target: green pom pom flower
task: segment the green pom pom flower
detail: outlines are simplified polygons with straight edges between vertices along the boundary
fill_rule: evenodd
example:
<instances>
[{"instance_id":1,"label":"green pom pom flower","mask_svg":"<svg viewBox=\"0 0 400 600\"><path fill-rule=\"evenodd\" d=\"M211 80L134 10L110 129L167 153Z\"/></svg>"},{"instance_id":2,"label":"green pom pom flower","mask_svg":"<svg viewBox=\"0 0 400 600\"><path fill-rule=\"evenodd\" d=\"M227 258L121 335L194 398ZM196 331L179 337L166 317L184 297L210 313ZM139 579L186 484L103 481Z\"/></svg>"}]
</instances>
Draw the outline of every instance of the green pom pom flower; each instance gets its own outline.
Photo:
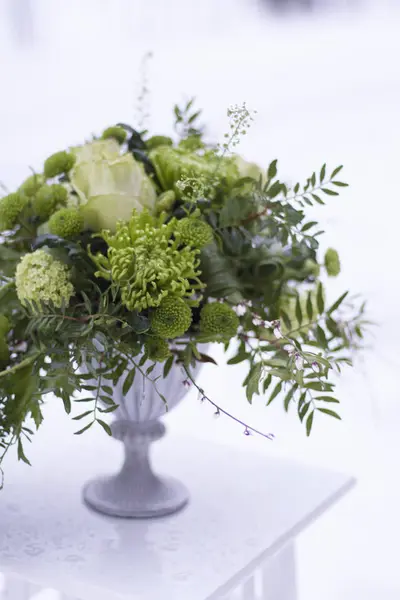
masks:
<instances>
[{"instance_id":1,"label":"green pom pom flower","mask_svg":"<svg viewBox=\"0 0 400 600\"><path fill-rule=\"evenodd\" d=\"M178 234L182 243L185 245L200 249L209 244L213 241L213 231L209 224L202 220L195 218L188 217L181 219L178 223Z\"/></svg>"},{"instance_id":2,"label":"green pom pom flower","mask_svg":"<svg viewBox=\"0 0 400 600\"><path fill-rule=\"evenodd\" d=\"M152 150L160 146L171 146L173 145L173 141L170 137L162 136L153 136L146 141L146 146L148 150Z\"/></svg>"},{"instance_id":3,"label":"green pom pom flower","mask_svg":"<svg viewBox=\"0 0 400 600\"><path fill-rule=\"evenodd\" d=\"M4 197L0 201L0 226L2 230L8 230L13 228L17 224L19 216L29 203L29 199L21 193L17 192L16 193L12 193Z\"/></svg>"},{"instance_id":4,"label":"green pom pom flower","mask_svg":"<svg viewBox=\"0 0 400 600\"><path fill-rule=\"evenodd\" d=\"M152 329L156 334L162 338L174 338L182 336L190 327L192 320L192 313L189 307L182 298L169 297L162 301L159 307L154 312L152 316L151 323Z\"/></svg>"},{"instance_id":5,"label":"green pom pom flower","mask_svg":"<svg viewBox=\"0 0 400 600\"><path fill-rule=\"evenodd\" d=\"M11 328L10 322L6 316L2 314L0 314L0 338L5 337L9 332Z\"/></svg>"},{"instance_id":6,"label":"green pom pom flower","mask_svg":"<svg viewBox=\"0 0 400 600\"><path fill-rule=\"evenodd\" d=\"M68 193L66 188L60 184L55 184L51 185L43 185L38 191L32 202L34 214L39 217L41 221L45 221L61 206L66 206L68 198Z\"/></svg>"},{"instance_id":7,"label":"green pom pom flower","mask_svg":"<svg viewBox=\"0 0 400 600\"><path fill-rule=\"evenodd\" d=\"M83 231L84 225L84 219L79 209L75 207L70 207L68 208L63 208L55 212L51 217L48 224L50 233L66 239L76 236Z\"/></svg>"},{"instance_id":8,"label":"green pom pom flower","mask_svg":"<svg viewBox=\"0 0 400 600\"><path fill-rule=\"evenodd\" d=\"M161 194L157 199L155 209L157 216L163 212L170 212L174 205L176 200L176 194L172 189Z\"/></svg>"},{"instance_id":9,"label":"green pom pom flower","mask_svg":"<svg viewBox=\"0 0 400 600\"><path fill-rule=\"evenodd\" d=\"M39 303L42 302L47 303L51 302L57 307L61 307L64 300L67 306L74 293L74 289L70 279L70 274L67 266L54 258L43 250L37 250L32 253L26 254L17 265L16 274L16 289L18 298L23 305L26 301Z\"/></svg>"},{"instance_id":10,"label":"green pom pom flower","mask_svg":"<svg viewBox=\"0 0 400 600\"><path fill-rule=\"evenodd\" d=\"M74 165L76 159L73 154L65 151L61 151L54 154L47 158L44 164L44 175L48 178L52 178L58 175L64 174L69 172Z\"/></svg>"},{"instance_id":11,"label":"green pom pom flower","mask_svg":"<svg viewBox=\"0 0 400 600\"><path fill-rule=\"evenodd\" d=\"M325 266L328 276L335 277L339 274L341 270L341 266L339 256L337 251L333 248L329 248L325 253L324 262Z\"/></svg>"},{"instance_id":12,"label":"green pom pom flower","mask_svg":"<svg viewBox=\"0 0 400 600\"><path fill-rule=\"evenodd\" d=\"M115 236L106 231L101 234L109 246L107 258L100 255L93 257L100 269L96 275L110 279L120 287L122 303L130 310L140 311L158 306L168 296L179 298L192 298L194 291L204 287L199 279L200 272L197 270L199 265L198 250L187 247L182 248L176 235L177 219L172 219L166 224L162 222L162 218L157 219L145 211L139 214L135 210L129 224L119 223Z\"/></svg>"},{"instance_id":13,"label":"green pom pom flower","mask_svg":"<svg viewBox=\"0 0 400 600\"><path fill-rule=\"evenodd\" d=\"M28 177L20 187L19 192L23 194L29 198L35 196L39 189L45 184L46 180L44 176L40 174L33 174L32 176Z\"/></svg>"},{"instance_id":14,"label":"green pom pom flower","mask_svg":"<svg viewBox=\"0 0 400 600\"><path fill-rule=\"evenodd\" d=\"M200 313L200 332L208 337L213 341L218 341L225 342L227 341L236 335L240 323L238 317L234 311L229 305L222 303L215 302L204 305Z\"/></svg>"},{"instance_id":15,"label":"green pom pom flower","mask_svg":"<svg viewBox=\"0 0 400 600\"><path fill-rule=\"evenodd\" d=\"M168 359L171 354L167 341L165 339L153 337L146 340L145 346L149 356L149 359L158 362L163 362Z\"/></svg>"},{"instance_id":16,"label":"green pom pom flower","mask_svg":"<svg viewBox=\"0 0 400 600\"><path fill-rule=\"evenodd\" d=\"M108 139L112 138L116 139L119 144L122 144L125 140L127 136L126 130L119 126L113 126L106 128L103 132L101 138L104 139Z\"/></svg>"}]
</instances>

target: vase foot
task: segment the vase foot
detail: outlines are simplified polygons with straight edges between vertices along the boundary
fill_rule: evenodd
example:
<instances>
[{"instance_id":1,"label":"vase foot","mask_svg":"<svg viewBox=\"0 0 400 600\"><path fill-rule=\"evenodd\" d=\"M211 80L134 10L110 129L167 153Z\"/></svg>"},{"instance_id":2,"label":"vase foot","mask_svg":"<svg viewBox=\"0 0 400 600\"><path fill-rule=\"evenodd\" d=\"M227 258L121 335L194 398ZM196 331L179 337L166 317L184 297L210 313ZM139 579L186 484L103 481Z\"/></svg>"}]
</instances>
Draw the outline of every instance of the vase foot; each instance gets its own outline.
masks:
<instances>
[{"instance_id":1,"label":"vase foot","mask_svg":"<svg viewBox=\"0 0 400 600\"><path fill-rule=\"evenodd\" d=\"M148 485L141 486L139 482L129 485L125 480L121 480L118 475L100 478L88 482L83 489L83 498L86 504L97 511L112 516L130 518L143 518L160 517L177 512L185 506L189 499L189 493L186 487L178 480L168 477L155 477L149 489Z\"/></svg>"}]
</instances>

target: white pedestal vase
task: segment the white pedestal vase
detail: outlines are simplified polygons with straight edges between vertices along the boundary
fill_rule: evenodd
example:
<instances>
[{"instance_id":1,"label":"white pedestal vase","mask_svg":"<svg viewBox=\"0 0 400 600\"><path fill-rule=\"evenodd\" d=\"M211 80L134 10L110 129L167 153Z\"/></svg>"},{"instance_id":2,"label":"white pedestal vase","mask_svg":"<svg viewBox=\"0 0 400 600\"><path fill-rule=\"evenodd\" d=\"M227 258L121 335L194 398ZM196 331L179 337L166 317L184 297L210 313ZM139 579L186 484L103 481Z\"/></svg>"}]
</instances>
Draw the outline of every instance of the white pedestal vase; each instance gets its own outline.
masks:
<instances>
[{"instance_id":1,"label":"white pedestal vase","mask_svg":"<svg viewBox=\"0 0 400 600\"><path fill-rule=\"evenodd\" d=\"M124 377L114 387L113 399L120 407L114 411L115 421L111 424L112 436L123 442L125 454L124 464L118 474L92 480L86 484L83 490L83 498L89 506L100 512L114 516L125 517L153 517L166 515L177 511L187 503L189 496L188 490L182 483L170 477L159 476L153 472L150 464L149 449L151 443L161 438L165 432L165 425L159 420L167 411L167 407L157 393L152 383L136 370L134 382L128 394L124 396L122 389ZM152 379L160 376L156 383L158 391L167 399L168 412L182 400L188 391L183 382L186 378L186 374L182 366L174 363L167 377L162 378L164 365L157 363L151 374ZM201 365L191 370L193 375L197 375ZM153 363L147 362L142 367L144 372Z\"/></svg>"}]
</instances>

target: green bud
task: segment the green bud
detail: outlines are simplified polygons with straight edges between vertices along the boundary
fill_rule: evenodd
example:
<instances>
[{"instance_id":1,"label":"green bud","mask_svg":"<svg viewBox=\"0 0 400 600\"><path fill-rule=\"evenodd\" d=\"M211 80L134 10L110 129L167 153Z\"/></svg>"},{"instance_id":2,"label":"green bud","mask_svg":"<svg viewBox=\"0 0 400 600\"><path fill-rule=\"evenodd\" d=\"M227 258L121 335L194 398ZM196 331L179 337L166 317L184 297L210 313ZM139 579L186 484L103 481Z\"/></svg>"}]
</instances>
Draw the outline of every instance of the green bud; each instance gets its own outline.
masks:
<instances>
[{"instance_id":1,"label":"green bud","mask_svg":"<svg viewBox=\"0 0 400 600\"><path fill-rule=\"evenodd\" d=\"M42 185L44 185L46 180L44 176L40 174L33 174L32 176L28 177L20 187L19 192L30 198L36 194Z\"/></svg>"},{"instance_id":2,"label":"green bud","mask_svg":"<svg viewBox=\"0 0 400 600\"><path fill-rule=\"evenodd\" d=\"M45 161L44 166L44 175L48 178L52 178L58 175L64 174L69 172L75 164L76 158L73 154L65 151L61 151L52 155Z\"/></svg>"},{"instance_id":3,"label":"green bud","mask_svg":"<svg viewBox=\"0 0 400 600\"><path fill-rule=\"evenodd\" d=\"M185 217L178 222L178 234L181 242L185 245L195 248L201 248L211 243L214 238L213 233L213 229L203 220L191 217Z\"/></svg>"},{"instance_id":4,"label":"green bud","mask_svg":"<svg viewBox=\"0 0 400 600\"><path fill-rule=\"evenodd\" d=\"M146 146L148 150L151 150L157 147L162 146L171 146L173 145L173 141L170 137L162 136L153 136L146 141Z\"/></svg>"},{"instance_id":5,"label":"green bud","mask_svg":"<svg viewBox=\"0 0 400 600\"><path fill-rule=\"evenodd\" d=\"M161 338L152 337L146 340L145 345L147 351L149 355L149 359L158 362L164 362L171 354L168 344L166 340Z\"/></svg>"},{"instance_id":6,"label":"green bud","mask_svg":"<svg viewBox=\"0 0 400 600\"><path fill-rule=\"evenodd\" d=\"M39 190L33 200L32 204L35 215L39 217L42 221L46 221L60 206L66 206L68 198L68 193L65 187L60 184L54 184L52 185L43 185Z\"/></svg>"},{"instance_id":7,"label":"green bud","mask_svg":"<svg viewBox=\"0 0 400 600\"><path fill-rule=\"evenodd\" d=\"M84 227L84 219L79 209L75 207L71 207L67 208L63 208L55 212L51 217L49 221L49 231L53 234L65 239L71 238L81 233Z\"/></svg>"},{"instance_id":8,"label":"green bud","mask_svg":"<svg viewBox=\"0 0 400 600\"><path fill-rule=\"evenodd\" d=\"M114 138L119 144L122 144L126 139L127 135L126 130L119 126L112 126L107 128L103 131L101 138L104 139Z\"/></svg>"},{"instance_id":9,"label":"green bud","mask_svg":"<svg viewBox=\"0 0 400 600\"><path fill-rule=\"evenodd\" d=\"M176 200L176 196L174 190L168 190L160 195L157 199L155 209L157 216L163 212L170 212L174 205Z\"/></svg>"},{"instance_id":10,"label":"green bud","mask_svg":"<svg viewBox=\"0 0 400 600\"><path fill-rule=\"evenodd\" d=\"M214 302L205 305L202 309L200 315L200 331L214 341L226 342L227 341L236 335L240 322L238 317L232 308L224 303Z\"/></svg>"},{"instance_id":11,"label":"green bud","mask_svg":"<svg viewBox=\"0 0 400 600\"><path fill-rule=\"evenodd\" d=\"M325 253L324 262L326 270L328 276L335 277L339 274L341 270L341 266L339 256L337 251L333 248L329 248Z\"/></svg>"},{"instance_id":12,"label":"green bud","mask_svg":"<svg viewBox=\"0 0 400 600\"><path fill-rule=\"evenodd\" d=\"M28 204L29 200L26 196L19 192L15 192L7 195L0 200L0 226L1 230L11 230L18 223L18 219L22 212Z\"/></svg>"},{"instance_id":13,"label":"green bud","mask_svg":"<svg viewBox=\"0 0 400 600\"><path fill-rule=\"evenodd\" d=\"M151 324L153 332L162 338L174 338L182 336L190 327L192 320L192 313L189 307L182 298L167 297L154 312L151 319Z\"/></svg>"}]
</instances>

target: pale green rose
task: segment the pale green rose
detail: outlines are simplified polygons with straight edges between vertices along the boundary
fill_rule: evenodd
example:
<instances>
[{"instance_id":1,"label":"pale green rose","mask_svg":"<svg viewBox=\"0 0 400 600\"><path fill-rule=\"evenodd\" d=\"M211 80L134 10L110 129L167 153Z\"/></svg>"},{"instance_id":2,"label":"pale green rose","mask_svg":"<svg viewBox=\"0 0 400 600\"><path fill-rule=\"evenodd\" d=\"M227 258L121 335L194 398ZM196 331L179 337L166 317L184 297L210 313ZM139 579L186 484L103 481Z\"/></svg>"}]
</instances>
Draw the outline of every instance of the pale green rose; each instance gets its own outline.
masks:
<instances>
[{"instance_id":1,"label":"pale green rose","mask_svg":"<svg viewBox=\"0 0 400 600\"><path fill-rule=\"evenodd\" d=\"M85 221L85 226L95 231L106 229L115 232L117 220L128 221L134 208L140 213L146 206L152 213L156 200L156 192L152 182L145 172L143 165L135 160L131 154L120 154L120 148L117 142L112 139L96 141L71 150L78 158L70 174L71 185L79 197L79 201Z\"/></svg>"},{"instance_id":2,"label":"pale green rose","mask_svg":"<svg viewBox=\"0 0 400 600\"><path fill-rule=\"evenodd\" d=\"M234 164L237 169L240 178L249 177L254 179L258 181L261 175L263 184L266 180L266 172L262 169L255 163L244 160L240 155L234 155L232 158Z\"/></svg>"}]
</instances>

